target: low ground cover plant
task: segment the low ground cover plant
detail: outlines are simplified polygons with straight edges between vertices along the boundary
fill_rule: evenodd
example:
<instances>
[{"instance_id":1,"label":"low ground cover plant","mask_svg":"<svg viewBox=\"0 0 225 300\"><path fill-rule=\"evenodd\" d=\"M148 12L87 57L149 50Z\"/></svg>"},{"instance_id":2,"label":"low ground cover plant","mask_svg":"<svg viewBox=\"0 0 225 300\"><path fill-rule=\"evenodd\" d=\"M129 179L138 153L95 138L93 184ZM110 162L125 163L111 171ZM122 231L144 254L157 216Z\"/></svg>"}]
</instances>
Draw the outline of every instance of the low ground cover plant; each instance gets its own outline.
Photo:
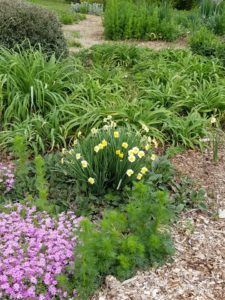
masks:
<instances>
[{"instance_id":1,"label":"low ground cover plant","mask_svg":"<svg viewBox=\"0 0 225 300\"><path fill-rule=\"evenodd\" d=\"M60 286L57 277L60 273L66 271L66 267L74 265L74 247L76 243L76 237L74 234L80 220L71 212L59 214L56 220L45 212L40 212L33 206L18 204L10 204L1 207L0 220L1 227L0 231L1 235L1 239L0 243L1 247L0 254L1 258L0 277L0 294L2 299L51 299L58 297L61 299L68 299L68 292Z\"/></svg>"},{"instance_id":2,"label":"low ground cover plant","mask_svg":"<svg viewBox=\"0 0 225 300\"><path fill-rule=\"evenodd\" d=\"M12 164L6 164L0 163L0 194L3 195L12 190L14 186L14 177L13 168ZM1 198L3 196L0 196L0 200Z\"/></svg>"}]
</instances>

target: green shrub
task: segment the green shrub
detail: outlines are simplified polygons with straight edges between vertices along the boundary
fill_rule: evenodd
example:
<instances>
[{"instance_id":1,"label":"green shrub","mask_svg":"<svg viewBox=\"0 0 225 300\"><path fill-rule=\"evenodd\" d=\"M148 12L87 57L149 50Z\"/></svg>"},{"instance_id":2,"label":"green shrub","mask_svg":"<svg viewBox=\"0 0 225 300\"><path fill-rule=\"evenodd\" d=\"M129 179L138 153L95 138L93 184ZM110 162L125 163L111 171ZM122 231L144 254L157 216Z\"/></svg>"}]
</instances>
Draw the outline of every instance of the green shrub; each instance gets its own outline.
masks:
<instances>
[{"instance_id":1,"label":"green shrub","mask_svg":"<svg viewBox=\"0 0 225 300\"><path fill-rule=\"evenodd\" d=\"M129 278L139 269L146 269L154 263L161 263L173 253L173 249L171 241L163 226L169 222L171 217L171 212L167 207L168 201L166 193L162 192L152 192L146 184L138 183L136 186L129 204L124 207L124 211L120 212L116 210L106 211L104 212L102 220L94 224L87 220L81 221L81 229L79 233L79 243L75 251L74 285L81 299L87 299L90 294L101 284L106 275L113 275L122 280Z\"/></svg>"},{"instance_id":2,"label":"green shrub","mask_svg":"<svg viewBox=\"0 0 225 300\"><path fill-rule=\"evenodd\" d=\"M216 53L216 57L221 60L222 63L225 67L225 42L221 43L217 48Z\"/></svg>"},{"instance_id":3,"label":"green shrub","mask_svg":"<svg viewBox=\"0 0 225 300\"><path fill-rule=\"evenodd\" d=\"M58 57L67 54L67 49L65 39L61 30L61 26L56 16L51 12L44 8L24 2L20 0L0 0L0 45L10 49L15 48L19 44L24 46L22 47L39 47L40 44L42 48L48 55L54 53Z\"/></svg>"},{"instance_id":4,"label":"green shrub","mask_svg":"<svg viewBox=\"0 0 225 300\"><path fill-rule=\"evenodd\" d=\"M130 39L132 38L149 40L160 39L164 40L171 41L177 38L180 34L180 30L178 24L175 23L173 16L173 10L169 4L156 5L158 4L147 4L144 2L139 3L135 3L131 1L125 0L109 0L106 4L105 14L104 15L105 37L109 39L115 40L122 39Z\"/></svg>"},{"instance_id":5,"label":"green shrub","mask_svg":"<svg viewBox=\"0 0 225 300\"><path fill-rule=\"evenodd\" d=\"M216 54L216 52L219 42L218 38L211 32L209 30L204 27L202 27L197 31L193 33L190 37L189 41L191 49L194 53L206 56L215 56Z\"/></svg>"}]
</instances>

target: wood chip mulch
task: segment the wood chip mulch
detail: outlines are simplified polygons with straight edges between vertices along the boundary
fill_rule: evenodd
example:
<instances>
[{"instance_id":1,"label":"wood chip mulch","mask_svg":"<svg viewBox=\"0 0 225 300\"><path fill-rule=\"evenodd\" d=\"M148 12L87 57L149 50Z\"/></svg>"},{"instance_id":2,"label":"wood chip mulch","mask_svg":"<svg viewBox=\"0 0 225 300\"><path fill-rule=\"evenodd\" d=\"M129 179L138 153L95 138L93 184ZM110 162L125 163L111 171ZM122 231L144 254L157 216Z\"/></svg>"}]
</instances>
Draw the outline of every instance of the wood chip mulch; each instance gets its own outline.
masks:
<instances>
[{"instance_id":1,"label":"wood chip mulch","mask_svg":"<svg viewBox=\"0 0 225 300\"><path fill-rule=\"evenodd\" d=\"M219 160L216 164L212 160L212 152L208 150L202 153L190 150L180 155L177 155L172 161L178 172L187 175L195 180L198 185L204 187L207 192L207 200L209 211L203 212L194 210L183 213L178 223L173 226L172 231L176 249L176 253L173 262L165 265L156 269L152 269L147 272L140 272L134 277L124 282L119 282L113 276L108 276L104 287L98 294L93 297L93 300L190 300L225 300L225 147L221 147Z\"/></svg>"}]
</instances>

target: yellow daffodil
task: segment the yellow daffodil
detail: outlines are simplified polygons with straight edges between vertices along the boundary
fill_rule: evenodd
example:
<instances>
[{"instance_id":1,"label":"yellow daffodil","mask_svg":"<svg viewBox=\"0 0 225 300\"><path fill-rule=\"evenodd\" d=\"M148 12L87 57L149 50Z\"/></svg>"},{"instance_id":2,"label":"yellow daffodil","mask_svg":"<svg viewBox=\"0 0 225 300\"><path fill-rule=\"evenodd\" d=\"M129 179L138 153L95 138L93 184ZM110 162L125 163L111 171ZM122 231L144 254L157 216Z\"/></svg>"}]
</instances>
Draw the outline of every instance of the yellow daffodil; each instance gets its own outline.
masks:
<instances>
[{"instance_id":1,"label":"yellow daffodil","mask_svg":"<svg viewBox=\"0 0 225 300\"><path fill-rule=\"evenodd\" d=\"M97 146L100 147L98 148L102 150L104 147L105 146L101 143Z\"/></svg>"},{"instance_id":2,"label":"yellow daffodil","mask_svg":"<svg viewBox=\"0 0 225 300\"><path fill-rule=\"evenodd\" d=\"M114 131L113 136L114 134L114 138L119 138L119 132L118 131Z\"/></svg>"},{"instance_id":3,"label":"yellow daffodil","mask_svg":"<svg viewBox=\"0 0 225 300\"><path fill-rule=\"evenodd\" d=\"M145 174L149 171L148 170L146 167L142 167L140 172L144 175Z\"/></svg>"},{"instance_id":4,"label":"yellow daffodil","mask_svg":"<svg viewBox=\"0 0 225 300\"><path fill-rule=\"evenodd\" d=\"M150 148L150 145L148 144L145 145L145 149L147 152Z\"/></svg>"},{"instance_id":5,"label":"yellow daffodil","mask_svg":"<svg viewBox=\"0 0 225 300\"><path fill-rule=\"evenodd\" d=\"M98 153L100 149L98 145L97 144L94 148L94 150L97 154Z\"/></svg>"},{"instance_id":6,"label":"yellow daffodil","mask_svg":"<svg viewBox=\"0 0 225 300\"><path fill-rule=\"evenodd\" d=\"M82 159L81 164L83 168L87 168L88 164L89 163L85 160L83 160Z\"/></svg>"},{"instance_id":7,"label":"yellow daffodil","mask_svg":"<svg viewBox=\"0 0 225 300\"><path fill-rule=\"evenodd\" d=\"M93 128L91 130L92 135L93 134L97 134L98 130L99 129Z\"/></svg>"},{"instance_id":8,"label":"yellow daffodil","mask_svg":"<svg viewBox=\"0 0 225 300\"><path fill-rule=\"evenodd\" d=\"M121 153L121 151L120 150L116 150L116 155L118 155L118 157Z\"/></svg>"},{"instance_id":9,"label":"yellow daffodil","mask_svg":"<svg viewBox=\"0 0 225 300\"><path fill-rule=\"evenodd\" d=\"M153 161L158 157L154 154L151 155L151 160L153 160Z\"/></svg>"},{"instance_id":10,"label":"yellow daffodil","mask_svg":"<svg viewBox=\"0 0 225 300\"><path fill-rule=\"evenodd\" d=\"M128 159L130 162L134 162L136 159L134 155L130 155L128 158Z\"/></svg>"},{"instance_id":11,"label":"yellow daffodil","mask_svg":"<svg viewBox=\"0 0 225 300\"><path fill-rule=\"evenodd\" d=\"M128 147L128 143L124 142L123 141L122 146L123 148L127 149Z\"/></svg>"},{"instance_id":12,"label":"yellow daffodil","mask_svg":"<svg viewBox=\"0 0 225 300\"><path fill-rule=\"evenodd\" d=\"M134 173L135 172L131 169L128 169L126 173L128 177L132 176Z\"/></svg>"},{"instance_id":13,"label":"yellow daffodil","mask_svg":"<svg viewBox=\"0 0 225 300\"><path fill-rule=\"evenodd\" d=\"M95 183L95 179L91 177L88 178L88 183L92 185Z\"/></svg>"},{"instance_id":14,"label":"yellow daffodil","mask_svg":"<svg viewBox=\"0 0 225 300\"><path fill-rule=\"evenodd\" d=\"M141 158L145 156L145 155L144 151L139 151L137 155L138 155L139 158Z\"/></svg>"},{"instance_id":15,"label":"yellow daffodil","mask_svg":"<svg viewBox=\"0 0 225 300\"><path fill-rule=\"evenodd\" d=\"M211 118L211 124L215 124L217 120L216 119L213 115Z\"/></svg>"},{"instance_id":16,"label":"yellow daffodil","mask_svg":"<svg viewBox=\"0 0 225 300\"><path fill-rule=\"evenodd\" d=\"M133 147L133 149L132 149L134 154L137 154L139 152L139 148L137 147Z\"/></svg>"},{"instance_id":17,"label":"yellow daffodil","mask_svg":"<svg viewBox=\"0 0 225 300\"><path fill-rule=\"evenodd\" d=\"M61 158L61 164L64 164L64 158Z\"/></svg>"},{"instance_id":18,"label":"yellow daffodil","mask_svg":"<svg viewBox=\"0 0 225 300\"><path fill-rule=\"evenodd\" d=\"M131 155L135 155L134 154L133 150L129 150L128 153L129 157Z\"/></svg>"},{"instance_id":19,"label":"yellow daffodil","mask_svg":"<svg viewBox=\"0 0 225 300\"><path fill-rule=\"evenodd\" d=\"M103 147L106 147L108 143L107 142L105 139L103 141L102 139L101 145L102 143Z\"/></svg>"},{"instance_id":20,"label":"yellow daffodil","mask_svg":"<svg viewBox=\"0 0 225 300\"><path fill-rule=\"evenodd\" d=\"M79 138L82 134L82 132L80 130L77 135Z\"/></svg>"},{"instance_id":21,"label":"yellow daffodil","mask_svg":"<svg viewBox=\"0 0 225 300\"><path fill-rule=\"evenodd\" d=\"M79 153L76 154L76 158L78 161L81 157L81 154Z\"/></svg>"},{"instance_id":22,"label":"yellow daffodil","mask_svg":"<svg viewBox=\"0 0 225 300\"><path fill-rule=\"evenodd\" d=\"M137 178L139 180L141 180L143 176L141 173L138 173Z\"/></svg>"},{"instance_id":23,"label":"yellow daffodil","mask_svg":"<svg viewBox=\"0 0 225 300\"><path fill-rule=\"evenodd\" d=\"M125 156L124 155L123 153L120 153L119 156L121 159Z\"/></svg>"}]
</instances>

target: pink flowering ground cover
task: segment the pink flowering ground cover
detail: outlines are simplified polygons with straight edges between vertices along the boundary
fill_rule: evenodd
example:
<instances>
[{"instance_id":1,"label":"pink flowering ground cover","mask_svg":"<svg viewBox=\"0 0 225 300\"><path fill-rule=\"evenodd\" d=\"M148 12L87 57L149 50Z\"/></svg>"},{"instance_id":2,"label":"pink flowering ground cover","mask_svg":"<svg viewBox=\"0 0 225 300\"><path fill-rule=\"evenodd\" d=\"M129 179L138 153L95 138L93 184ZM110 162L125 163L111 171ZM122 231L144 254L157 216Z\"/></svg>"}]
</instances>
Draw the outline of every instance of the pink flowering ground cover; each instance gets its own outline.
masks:
<instances>
[{"instance_id":1,"label":"pink flowering ground cover","mask_svg":"<svg viewBox=\"0 0 225 300\"><path fill-rule=\"evenodd\" d=\"M1 194L3 195L7 192L11 191L13 189L15 178L13 172L13 168L12 164L7 164L0 163L0 196Z\"/></svg>"},{"instance_id":2,"label":"pink flowering ground cover","mask_svg":"<svg viewBox=\"0 0 225 300\"><path fill-rule=\"evenodd\" d=\"M66 291L59 287L57 280L57 275L63 272L67 272L66 267L74 264L74 248L76 244L76 237L74 233L75 229L79 226L80 219L75 216L73 212L61 213L56 219L44 212L38 212L34 206L30 208L20 204L14 205L7 205L3 207L3 212L0 213L0 299L47 300L50 299L74 299L68 295Z\"/></svg>"}]
</instances>

